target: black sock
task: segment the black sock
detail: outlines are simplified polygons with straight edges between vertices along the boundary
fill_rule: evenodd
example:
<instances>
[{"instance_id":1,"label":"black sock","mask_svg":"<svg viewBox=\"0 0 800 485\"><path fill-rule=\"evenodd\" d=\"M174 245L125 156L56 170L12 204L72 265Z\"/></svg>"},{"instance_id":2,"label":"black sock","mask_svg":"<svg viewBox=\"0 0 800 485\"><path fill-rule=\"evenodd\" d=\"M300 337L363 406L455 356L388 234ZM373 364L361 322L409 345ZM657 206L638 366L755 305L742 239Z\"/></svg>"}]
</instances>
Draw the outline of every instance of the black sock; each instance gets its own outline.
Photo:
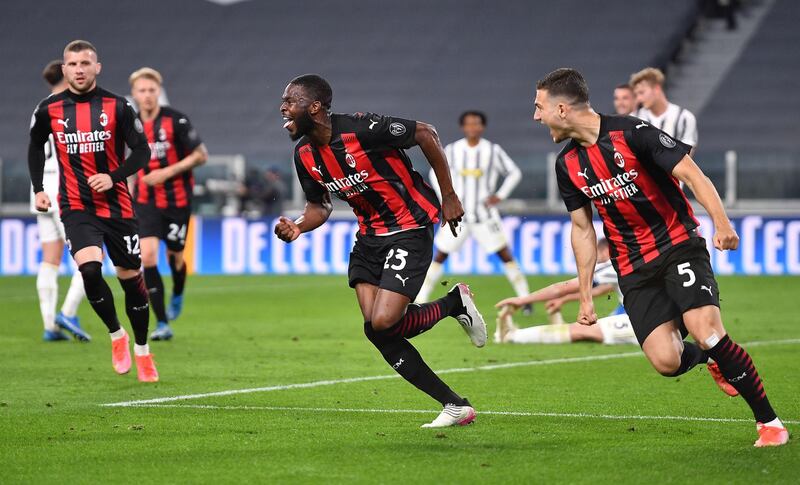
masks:
<instances>
[{"instance_id":1,"label":"black sock","mask_svg":"<svg viewBox=\"0 0 800 485\"><path fill-rule=\"evenodd\" d=\"M459 312L463 310L463 304L461 298L460 291L457 287L455 289L447 293L444 297L437 301L443 302L444 306L444 311L446 315L451 316L455 316Z\"/></svg>"},{"instance_id":2,"label":"black sock","mask_svg":"<svg viewBox=\"0 0 800 485\"><path fill-rule=\"evenodd\" d=\"M134 277L127 279L119 279L125 294L125 300L126 312L130 321L133 330L135 343L138 345L147 345L149 318L149 308L147 291L144 282L141 272Z\"/></svg>"},{"instance_id":3,"label":"black sock","mask_svg":"<svg viewBox=\"0 0 800 485\"><path fill-rule=\"evenodd\" d=\"M82 264L79 269L83 278L84 287L87 299L96 313L107 327L110 333L116 332L121 328L117 316L112 293L110 288L102 276L102 263L95 261Z\"/></svg>"},{"instance_id":4,"label":"black sock","mask_svg":"<svg viewBox=\"0 0 800 485\"><path fill-rule=\"evenodd\" d=\"M412 338L430 329L437 323L447 316L446 305L447 296L435 301L424 304L409 304L403 318L390 328L386 330L386 334L407 338Z\"/></svg>"},{"instance_id":5,"label":"black sock","mask_svg":"<svg viewBox=\"0 0 800 485\"><path fill-rule=\"evenodd\" d=\"M468 405L469 403L466 399L461 397L449 388L426 364L416 349L405 338L390 335L385 332L376 332L372 327L371 322L365 322L364 328L366 336L376 347L390 366L406 380L442 404Z\"/></svg>"},{"instance_id":6,"label":"black sock","mask_svg":"<svg viewBox=\"0 0 800 485\"><path fill-rule=\"evenodd\" d=\"M717 364L721 372L726 379L739 393L745 400L751 408L757 421L763 423L769 422L776 418L776 414L768 401L763 384L748 353L726 335L714 346L707 352Z\"/></svg>"},{"instance_id":7,"label":"black sock","mask_svg":"<svg viewBox=\"0 0 800 485\"><path fill-rule=\"evenodd\" d=\"M144 267L144 277L151 306L158 322L168 322L165 308L164 297L164 288L163 281L157 266Z\"/></svg>"},{"instance_id":8,"label":"black sock","mask_svg":"<svg viewBox=\"0 0 800 485\"><path fill-rule=\"evenodd\" d=\"M681 362L679 368L670 376L675 377L683 374L694 368L697 364L705 362L708 360L708 354L697 345L690 342L684 342L684 349L681 356Z\"/></svg>"},{"instance_id":9,"label":"black sock","mask_svg":"<svg viewBox=\"0 0 800 485\"><path fill-rule=\"evenodd\" d=\"M184 260L180 269L177 268L177 262L175 256L171 255L168 259L172 274L173 284L173 295L178 296L183 294L186 278L186 265Z\"/></svg>"}]
</instances>

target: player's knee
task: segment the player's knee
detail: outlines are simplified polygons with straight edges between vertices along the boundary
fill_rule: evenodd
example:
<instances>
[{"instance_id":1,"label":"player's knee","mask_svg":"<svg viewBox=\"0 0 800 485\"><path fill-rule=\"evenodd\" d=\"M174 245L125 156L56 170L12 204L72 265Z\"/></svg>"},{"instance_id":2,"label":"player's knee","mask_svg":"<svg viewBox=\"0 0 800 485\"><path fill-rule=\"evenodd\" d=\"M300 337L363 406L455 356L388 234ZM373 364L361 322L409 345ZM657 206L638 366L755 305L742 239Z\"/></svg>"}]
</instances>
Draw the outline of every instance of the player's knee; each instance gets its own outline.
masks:
<instances>
[{"instance_id":1,"label":"player's knee","mask_svg":"<svg viewBox=\"0 0 800 485\"><path fill-rule=\"evenodd\" d=\"M102 264L97 261L90 261L79 266L79 270L81 274L86 285L93 284L102 279Z\"/></svg>"},{"instance_id":2,"label":"player's knee","mask_svg":"<svg viewBox=\"0 0 800 485\"><path fill-rule=\"evenodd\" d=\"M663 376L668 377L674 376L677 371L679 370L681 362L680 355L674 356L662 355L649 360L657 372Z\"/></svg>"}]
</instances>

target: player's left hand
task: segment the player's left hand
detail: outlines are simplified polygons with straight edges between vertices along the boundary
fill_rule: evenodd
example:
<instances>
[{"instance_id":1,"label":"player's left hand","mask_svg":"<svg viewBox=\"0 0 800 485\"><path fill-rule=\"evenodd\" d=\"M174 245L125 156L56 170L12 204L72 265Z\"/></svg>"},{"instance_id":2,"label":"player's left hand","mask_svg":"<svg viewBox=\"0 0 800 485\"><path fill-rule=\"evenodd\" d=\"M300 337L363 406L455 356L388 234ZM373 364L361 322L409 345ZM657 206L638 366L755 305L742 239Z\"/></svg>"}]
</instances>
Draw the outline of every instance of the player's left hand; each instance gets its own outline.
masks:
<instances>
[{"instance_id":1,"label":"player's left hand","mask_svg":"<svg viewBox=\"0 0 800 485\"><path fill-rule=\"evenodd\" d=\"M110 175L105 173L98 173L89 177L87 181L90 187L95 191L99 193L105 192L113 187L113 182Z\"/></svg>"},{"instance_id":2,"label":"player's left hand","mask_svg":"<svg viewBox=\"0 0 800 485\"><path fill-rule=\"evenodd\" d=\"M495 308L501 308L505 306L511 307L514 311L524 305L520 300L522 299L518 297L510 297L505 299L504 299L495 304Z\"/></svg>"},{"instance_id":3,"label":"player's left hand","mask_svg":"<svg viewBox=\"0 0 800 485\"><path fill-rule=\"evenodd\" d=\"M582 325L589 326L594 325L597 321L597 315L594 309L593 302L589 301L590 302L582 302L580 305L578 317L576 322Z\"/></svg>"},{"instance_id":4,"label":"player's left hand","mask_svg":"<svg viewBox=\"0 0 800 485\"><path fill-rule=\"evenodd\" d=\"M485 203L486 207L492 207L496 205L501 202L502 199L496 195L493 194L486 198Z\"/></svg>"},{"instance_id":5,"label":"player's left hand","mask_svg":"<svg viewBox=\"0 0 800 485\"><path fill-rule=\"evenodd\" d=\"M301 230L295 222L285 217L281 216L275 227L275 233L278 238L285 242L289 243L297 239L301 235Z\"/></svg>"},{"instance_id":6,"label":"player's left hand","mask_svg":"<svg viewBox=\"0 0 800 485\"><path fill-rule=\"evenodd\" d=\"M457 237L457 233L456 229L461 221L464 214L464 210L458 196L453 192L443 196L441 210L442 208L442 226L448 224L454 237Z\"/></svg>"},{"instance_id":7,"label":"player's left hand","mask_svg":"<svg viewBox=\"0 0 800 485\"><path fill-rule=\"evenodd\" d=\"M713 238L714 247L720 251L729 249L734 250L738 248L739 242L739 237L729 222L725 226L716 228Z\"/></svg>"},{"instance_id":8,"label":"player's left hand","mask_svg":"<svg viewBox=\"0 0 800 485\"><path fill-rule=\"evenodd\" d=\"M166 180L170 178L169 172L162 168L153 170L147 174L142 177L142 182L149 186L153 186L163 184Z\"/></svg>"}]
</instances>

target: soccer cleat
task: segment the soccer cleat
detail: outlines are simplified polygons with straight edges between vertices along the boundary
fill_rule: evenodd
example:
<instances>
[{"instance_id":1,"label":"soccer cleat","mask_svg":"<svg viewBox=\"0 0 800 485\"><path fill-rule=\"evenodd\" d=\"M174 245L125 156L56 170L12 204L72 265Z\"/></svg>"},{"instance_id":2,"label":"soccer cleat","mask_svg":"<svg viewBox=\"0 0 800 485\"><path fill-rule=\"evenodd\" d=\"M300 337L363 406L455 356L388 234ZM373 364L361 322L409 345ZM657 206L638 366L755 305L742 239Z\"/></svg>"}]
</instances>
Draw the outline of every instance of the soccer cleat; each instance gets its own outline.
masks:
<instances>
[{"instance_id":1,"label":"soccer cleat","mask_svg":"<svg viewBox=\"0 0 800 485\"><path fill-rule=\"evenodd\" d=\"M780 446L786 444L789 440L789 434L786 428L774 426L767 426L761 423L757 423L757 431L759 436L758 440L754 443L754 447L761 447Z\"/></svg>"},{"instance_id":2,"label":"soccer cleat","mask_svg":"<svg viewBox=\"0 0 800 485\"><path fill-rule=\"evenodd\" d=\"M449 292L458 291L462 303L462 307L456 311L455 317L470 338L473 344L477 347L482 347L486 344L487 338L487 331L485 321L481 314L477 309L472 298L473 294L465 283L457 283Z\"/></svg>"},{"instance_id":3,"label":"soccer cleat","mask_svg":"<svg viewBox=\"0 0 800 485\"><path fill-rule=\"evenodd\" d=\"M421 425L422 428L437 428L455 426L464 426L473 423L477 417L475 411L470 405L458 406L451 404L447 404L439 415L430 423Z\"/></svg>"},{"instance_id":4,"label":"soccer cleat","mask_svg":"<svg viewBox=\"0 0 800 485\"><path fill-rule=\"evenodd\" d=\"M707 365L707 369L714 380L720 389L729 396L734 397L738 396L739 392L728 382L722 374L718 366L715 362L709 362Z\"/></svg>"},{"instance_id":5,"label":"soccer cleat","mask_svg":"<svg viewBox=\"0 0 800 485\"><path fill-rule=\"evenodd\" d=\"M522 315L527 317L532 316L534 312L532 303L527 303L529 304L524 305L522 309L523 313L524 314Z\"/></svg>"},{"instance_id":6,"label":"soccer cleat","mask_svg":"<svg viewBox=\"0 0 800 485\"><path fill-rule=\"evenodd\" d=\"M510 335L519 328L514 323L512 318L513 310L508 306L504 306L500 308L496 322L496 329L494 337L495 343L507 343L510 339Z\"/></svg>"},{"instance_id":7,"label":"soccer cleat","mask_svg":"<svg viewBox=\"0 0 800 485\"><path fill-rule=\"evenodd\" d=\"M45 330L43 336L43 340L47 342L62 341L70 340L71 339L60 330L55 330L53 331L49 330Z\"/></svg>"},{"instance_id":8,"label":"soccer cleat","mask_svg":"<svg viewBox=\"0 0 800 485\"><path fill-rule=\"evenodd\" d=\"M173 339L173 333L168 323L164 322L158 322L157 327L150 335L150 340L157 341L165 341Z\"/></svg>"},{"instance_id":9,"label":"soccer cleat","mask_svg":"<svg viewBox=\"0 0 800 485\"><path fill-rule=\"evenodd\" d=\"M153 353L142 356L136 355L137 377L140 382L158 382L159 376L155 366Z\"/></svg>"},{"instance_id":10,"label":"soccer cleat","mask_svg":"<svg viewBox=\"0 0 800 485\"><path fill-rule=\"evenodd\" d=\"M127 333L121 338L112 340L112 365L115 371L119 374L124 374L128 373L132 365L130 352L129 337Z\"/></svg>"},{"instance_id":11,"label":"soccer cleat","mask_svg":"<svg viewBox=\"0 0 800 485\"><path fill-rule=\"evenodd\" d=\"M55 322L56 324L63 329L73 334L77 340L87 342L91 341L91 336L84 330L81 327L77 316L69 317L60 312L56 315Z\"/></svg>"},{"instance_id":12,"label":"soccer cleat","mask_svg":"<svg viewBox=\"0 0 800 485\"><path fill-rule=\"evenodd\" d=\"M182 310L183 302L183 295L172 295L169 305L167 309L167 316L170 322L177 319L180 314Z\"/></svg>"}]
</instances>

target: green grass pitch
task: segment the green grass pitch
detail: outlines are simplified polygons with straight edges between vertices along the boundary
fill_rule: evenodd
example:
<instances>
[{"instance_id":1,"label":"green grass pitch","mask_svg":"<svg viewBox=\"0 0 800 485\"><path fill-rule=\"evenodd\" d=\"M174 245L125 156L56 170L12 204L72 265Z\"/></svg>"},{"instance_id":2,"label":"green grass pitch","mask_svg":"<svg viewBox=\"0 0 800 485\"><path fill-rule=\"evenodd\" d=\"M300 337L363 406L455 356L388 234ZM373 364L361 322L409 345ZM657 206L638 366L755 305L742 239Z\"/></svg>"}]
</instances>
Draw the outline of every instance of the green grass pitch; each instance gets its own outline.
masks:
<instances>
[{"instance_id":1,"label":"green grass pitch","mask_svg":"<svg viewBox=\"0 0 800 485\"><path fill-rule=\"evenodd\" d=\"M439 405L400 379L392 378L282 388L286 385L394 374L362 334L362 322L355 298L344 277L189 277L184 314L174 324L175 340L152 343L162 382L147 385L137 382L134 372L118 377L110 366L110 345L102 325L85 302L79 311L84 326L95 338L90 344L42 342L34 278L0 278L0 483L618 483L797 483L800 449L796 440L779 449L753 449L756 432L745 402L722 395L702 366L675 380L658 376L635 347L588 344L473 347L453 318L412 340L433 369L461 369L442 376L456 391L469 397L479 414L476 424L458 429L424 430L418 426L436 417ZM785 277L721 277L723 317L732 336L739 342L761 342L749 348L776 409L792 431L800 427L799 387L800 325L792 306L800 294L800 279ZM511 292L503 277L468 277L492 333L494 325L493 303ZM104 407L100 404L264 387L262 391L161 402L162 407ZM517 317L518 324L527 325L543 320L541 306L532 318ZM532 288L558 280L550 277L530 277ZM122 299L118 283L109 277L120 311ZM607 313L615 302L603 299L597 307ZM568 306L564 316L575 315L576 306ZM694 417L728 419L719 421L684 419ZM506 363L527 363L519 366L497 367ZM550 361L579 356L577 361ZM60 279L63 294L69 281Z\"/></svg>"}]
</instances>

